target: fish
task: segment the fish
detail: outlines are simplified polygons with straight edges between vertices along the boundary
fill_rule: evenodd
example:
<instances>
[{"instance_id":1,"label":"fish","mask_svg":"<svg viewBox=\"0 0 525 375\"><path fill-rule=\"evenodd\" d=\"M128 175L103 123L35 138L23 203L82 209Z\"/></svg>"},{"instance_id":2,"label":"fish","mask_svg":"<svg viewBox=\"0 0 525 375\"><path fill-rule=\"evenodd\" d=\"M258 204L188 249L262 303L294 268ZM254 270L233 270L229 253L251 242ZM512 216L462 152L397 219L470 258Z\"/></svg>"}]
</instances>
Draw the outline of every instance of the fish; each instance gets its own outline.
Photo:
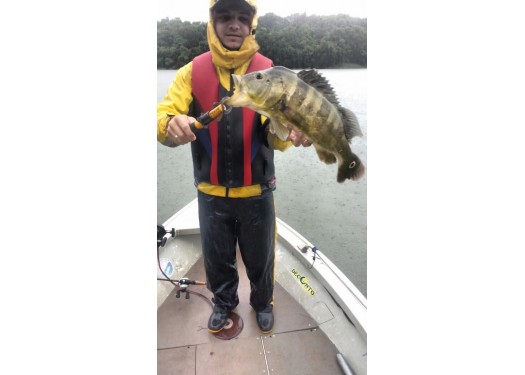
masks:
<instances>
[{"instance_id":1,"label":"fish","mask_svg":"<svg viewBox=\"0 0 525 375\"><path fill-rule=\"evenodd\" d=\"M225 104L234 107L247 107L265 116L270 119L269 131L284 141L288 140L290 129L302 133L305 138L312 143L320 160L327 164L338 163L337 182L341 183L348 179L357 181L365 174L365 166L358 156L351 151L350 142L353 137L363 135L356 116L353 112L346 108L341 106L333 89L326 78L315 69L303 70L297 73L280 65L271 68L250 73L242 76L233 74L234 91L232 95L224 100Z\"/></svg>"}]
</instances>

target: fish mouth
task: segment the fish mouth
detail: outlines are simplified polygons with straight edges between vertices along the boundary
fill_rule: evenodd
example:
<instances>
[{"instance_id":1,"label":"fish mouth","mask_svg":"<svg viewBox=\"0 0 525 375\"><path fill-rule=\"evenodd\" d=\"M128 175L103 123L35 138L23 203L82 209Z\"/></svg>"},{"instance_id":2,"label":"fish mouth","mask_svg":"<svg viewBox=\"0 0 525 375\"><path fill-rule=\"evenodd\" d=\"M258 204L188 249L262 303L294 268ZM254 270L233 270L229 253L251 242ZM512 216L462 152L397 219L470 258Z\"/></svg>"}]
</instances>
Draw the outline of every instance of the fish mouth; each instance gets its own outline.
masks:
<instances>
[{"instance_id":1,"label":"fish mouth","mask_svg":"<svg viewBox=\"0 0 525 375\"><path fill-rule=\"evenodd\" d=\"M239 75L233 74L232 75L233 81L235 89L235 91L236 91L241 88L241 79Z\"/></svg>"},{"instance_id":2,"label":"fish mouth","mask_svg":"<svg viewBox=\"0 0 525 375\"><path fill-rule=\"evenodd\" d=\"M229 105L234 107L245 106L250 104L251 100L247 94L246 94L244 86L242 81L241 76L232 74L234 85L234 94L224 102Z\"/></svg>"}]
</instances>

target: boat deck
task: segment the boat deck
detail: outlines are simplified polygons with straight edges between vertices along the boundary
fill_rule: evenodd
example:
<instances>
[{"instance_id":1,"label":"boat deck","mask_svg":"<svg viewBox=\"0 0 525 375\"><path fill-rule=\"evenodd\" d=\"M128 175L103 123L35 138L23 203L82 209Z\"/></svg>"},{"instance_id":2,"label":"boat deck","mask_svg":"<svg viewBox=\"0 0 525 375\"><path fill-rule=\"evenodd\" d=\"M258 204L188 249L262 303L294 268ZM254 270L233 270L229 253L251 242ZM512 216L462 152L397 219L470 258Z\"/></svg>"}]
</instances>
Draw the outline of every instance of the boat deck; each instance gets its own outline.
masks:
<instances>
[{"instance_id":1,"label":"boat deck","mask_svg":"<svg viewBox=\"0 0 525 375\"><path fill-rule=\"evenodd\" d=\"M238 290L240 303L234 311L242 318L244 326L242 332L236 337L230 340L220 340L207 330L207 322L212 310L210 303L196 295L191 295L187 300L183 292L178 299L174 289L157 310L157 375L172 374L182 375L197 374L201 375L218 374L343 374L336 358L338 350L319 327L319 322L328 321L335 318L329 307L324 304L314 307L316 320L276 281L274 292L274 308L275 324L271 334L262 334L257 327L254 311L249 304L250 287L242 261L238 255L237 262L240 281ZM186 274L189 279L205 280L203 261L201 257ZM205 286L191 286L190 290L204 295L211 300L212 295Z\"/></svg>"}]
</instances>

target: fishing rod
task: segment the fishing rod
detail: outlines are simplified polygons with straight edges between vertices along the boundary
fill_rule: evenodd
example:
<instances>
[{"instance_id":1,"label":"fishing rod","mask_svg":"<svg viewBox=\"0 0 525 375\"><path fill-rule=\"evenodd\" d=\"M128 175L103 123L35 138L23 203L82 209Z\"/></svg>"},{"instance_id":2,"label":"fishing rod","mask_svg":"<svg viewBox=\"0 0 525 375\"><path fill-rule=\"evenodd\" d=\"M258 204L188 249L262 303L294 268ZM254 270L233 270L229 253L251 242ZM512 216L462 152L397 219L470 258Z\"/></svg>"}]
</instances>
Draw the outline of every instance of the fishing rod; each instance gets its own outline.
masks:
<instances>
[{"instance_id":1,"label":"fishing rod","mask_svg":"<svg viewBox=\"0 0 525 375\"><path fill-rule=\"evenodd\" d=\"M212 109L209 111L200 115L196 120L196 121L190 124L190 128L194 134L199 130L204 129L210 123L215 120L223 114L227 114L231 111L232 107L224 103L230 97L226 96L226 97L222 98L220 102Z\"/></svg>"},{"instance_id":2,"label":"fishing rod","mask_svg":"<svg viewBox=\"0 0 525 375\"><path fill-rule=\"evenodd\" d=\"M193 294L205 300L213 307L213 305L209 298L202 294L201 293L188 290L190 285L206 285L205 281L196 280L192 280L188 278L172 279L166 275L162 268L160 264L160 248L164 246L168 238L175 238L176 234L175 227L168 231L161 225L157 225L157 259L158 267L165 279L157 278L158 281L165 281L169 282L174 285L177 289L176 298L180 298L180 292L186 292L185 298L188 299L190 298L189 294Z\"/></svg>"},{"instance_id":3,"label":"fishing rod","mask_svg":"<svg viewBox=\"0 0 525 375\"><path fill-rule=\"evenodd\" d=\"M173 282L177 284L177 286L186 286L186 287L190 285L206 285L206 282L197 280L192 280L188 278L174 279L172 279L166 276L168 278L157 278L158 281L164 281ZM163 275L165 275L163 271Z\"/></svg>"}]
</instances>

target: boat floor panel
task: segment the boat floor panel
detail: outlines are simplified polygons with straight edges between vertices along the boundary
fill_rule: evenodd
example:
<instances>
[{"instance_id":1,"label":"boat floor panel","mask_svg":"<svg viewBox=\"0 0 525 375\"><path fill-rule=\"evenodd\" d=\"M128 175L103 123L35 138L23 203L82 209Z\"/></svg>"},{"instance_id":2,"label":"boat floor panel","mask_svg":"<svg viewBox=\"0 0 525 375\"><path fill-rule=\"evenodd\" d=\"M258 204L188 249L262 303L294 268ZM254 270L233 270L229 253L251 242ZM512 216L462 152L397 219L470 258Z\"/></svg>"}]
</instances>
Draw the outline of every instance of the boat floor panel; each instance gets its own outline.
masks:
<instances>
[{"instance_id":1,"label":"boat floor panel","mask_svg":"<svg viewBox=\"0 0 525 375\"><path fill-rule=\"evenodd\" d=\"M195 359L196 346L186 346L188 347L175 348L163 350L159 350L157 353L157 362L158 374L194 375L196 370L195 369L196 364Z\"/></svg>"},{"instance_id":2,"label":"boat floor panel","mask_svg":"<svg viewBox=\"0 0 525 375\"><path fill-rule=\"evenodd\" d=\"M301 331L291 332L263 337L267 360L270 374L299 374L303 375L310 374L314 375L321 374L340 374L342 372L337 361L337 350L323 331L319 329L313 329Z\"/></svg>"},{"instance_id":3,"label":"boat floor panel","mask_svg":"<svg viewBox=\"0 0 525 375\"><path fill-rule=\"evenodd\" d=\"M251 337L247 338L238 338L227 341L223 340L218 340L197 346L196 357L196 375L206 375L237 374L241 375L250 374L265 374L267 368L264 354L261 342L261 336L255 338Z\"/></svg>"}]
</instances>

